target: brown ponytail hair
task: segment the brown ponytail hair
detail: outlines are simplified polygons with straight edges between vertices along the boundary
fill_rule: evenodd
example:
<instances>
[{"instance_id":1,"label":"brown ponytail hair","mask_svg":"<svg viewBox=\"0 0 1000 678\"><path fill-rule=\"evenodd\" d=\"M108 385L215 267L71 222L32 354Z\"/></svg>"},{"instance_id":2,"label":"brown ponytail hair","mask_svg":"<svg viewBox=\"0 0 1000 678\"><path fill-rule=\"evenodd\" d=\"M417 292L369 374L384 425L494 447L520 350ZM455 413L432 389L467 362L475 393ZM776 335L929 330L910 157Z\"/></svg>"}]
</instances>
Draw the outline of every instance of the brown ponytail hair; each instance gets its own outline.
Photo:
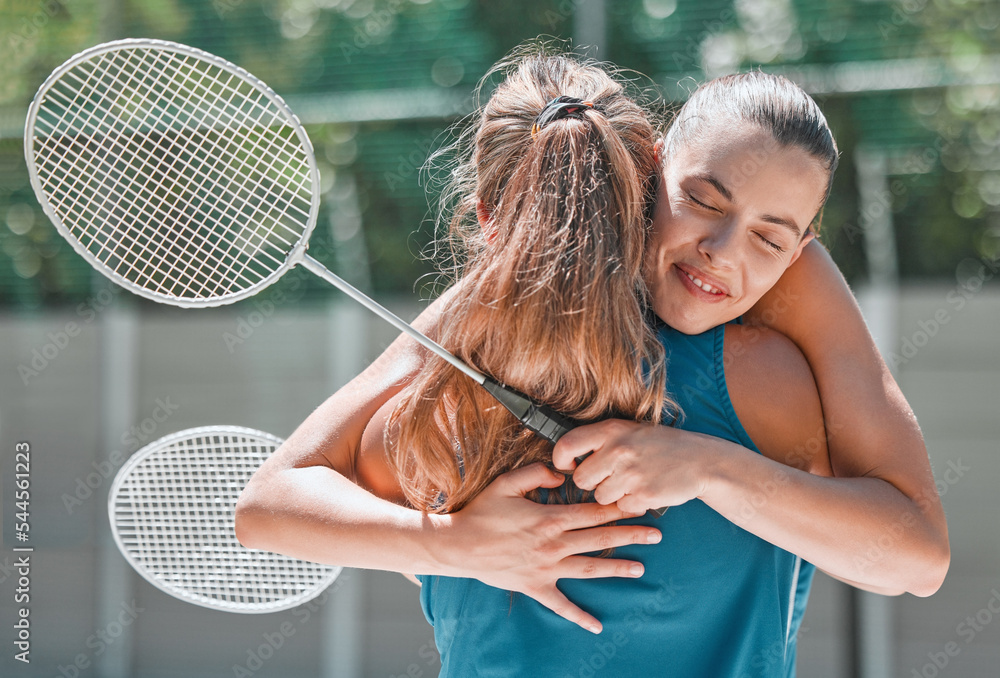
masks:
<instances>
[{"instance_id":1,"label":"brown ponytail hair","mask_svg":"<svg viewBox=\"0 0 1000 678\"><path fill-rule=\"evenodd\" d=\"M576 420L588 421L612 417L659 422L667 407L664 351L647 321L648 302L642 267L657 172L654 128L642 108L627 95L625 86L602 67L570 55L535 54L515 54L497 65L479 86L498 74L505 77L450 151L457 154L448 191L452 249L461 278L443 316L438 342L477 369ZM432 357L423 371L405 388L387 426L386 447L408 502L424 511L447 512L461 508L500 474L535 461L551 461L551 444L526 430L482 388L444 362ZM593 107L550 122L532 134L532 127L546 103L563 94L593 103ZM480 205L485 224L476 218Z\"/></svg>"}]
</instances>

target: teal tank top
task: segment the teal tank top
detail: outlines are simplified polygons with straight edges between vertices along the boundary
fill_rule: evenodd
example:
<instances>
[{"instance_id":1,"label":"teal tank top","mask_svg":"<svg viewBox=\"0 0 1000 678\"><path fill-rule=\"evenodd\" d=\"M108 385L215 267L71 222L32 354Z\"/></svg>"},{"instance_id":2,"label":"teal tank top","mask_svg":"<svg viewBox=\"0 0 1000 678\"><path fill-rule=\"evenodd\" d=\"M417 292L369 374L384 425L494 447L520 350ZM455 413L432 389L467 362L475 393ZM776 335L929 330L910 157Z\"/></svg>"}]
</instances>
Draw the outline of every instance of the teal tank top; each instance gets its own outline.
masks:
<instances>
[{"instance_id":1,"label":"teal tank top","mask_svg":"<svg viewBox=\"0 0 1000 678\"><path fill-rule=\"evenodd\" d=\"M596 636L563 619L529 597L493 588L473 579L419 575L421 608L434 628L435 641L441 655L440 678L527 678L665 677L676 678L762 678L794 676L796 641L814 570L812 565L740 528L697 499L669 509L660 519L651 514L621 522L656 526L664 536L659 544L618 547L614 556L642 561L646 570L641 578L563 579L557 585L569 599L601 620L604 631ZM724 326L697 336L685 335L662 324L656 329L668 355L669 393L684 413L676 427L723 438L759 452L735 414L726 385L723 367Z\"/></svg>"}]
</instances>

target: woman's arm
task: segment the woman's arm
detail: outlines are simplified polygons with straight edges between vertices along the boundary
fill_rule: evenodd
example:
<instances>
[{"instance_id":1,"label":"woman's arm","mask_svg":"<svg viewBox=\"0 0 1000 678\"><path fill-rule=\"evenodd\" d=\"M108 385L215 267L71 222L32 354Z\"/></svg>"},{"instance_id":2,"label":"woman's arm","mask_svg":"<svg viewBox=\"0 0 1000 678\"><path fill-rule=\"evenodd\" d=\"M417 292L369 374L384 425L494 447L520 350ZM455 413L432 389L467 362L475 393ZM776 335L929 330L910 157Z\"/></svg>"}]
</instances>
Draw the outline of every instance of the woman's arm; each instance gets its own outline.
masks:
<instances>
[{"instance_id":1,"label":"woman's arm","mask_svg":"<svg viewBox=\"0 0 1000 678\"><path fill-rule=\"evenodd\" d=\"M800 556L832 575L879 592L928 596L940 587L949 563L947 536L926 513L927 500L898 489L912 482L911 474L897 465L883 467L869 477L821 477L785 465L731 442L669 427L611 420L571 430L557 443L554 459L557 468L571 470L574 458L594 450L573 473L579 488L594 490L597 501L634 510L643 507L680 505L697 497L726 518L768 542ZM634 489L651 476L662 480L646 494Z\"/></svg>"},{"instance_id":2,"label":"woman's arm","mask_svg":"<svg viewBox=\"0 0 1000 678\"><path fill-rule=\"evenodd\" d=\"M788 337L799 347L809 363L820 391L829 439L831 461L836 475L878 477L883 461L912 464L914 478L897 487L911 502L904 505L897 524L890 526L890 533L897 532L910 512L931 524L945 553L949 553L946 521L931 471L925 444L915 416L876 347L854 297L826 249L815 239L805 249L799 259L747 315L748 323L767 325ZM878 536L873 535L870 556L881 552ZM836 577L850 584L859 585L857 581L842 577Z\"/></svg>"},{"instance_id":3,"label":"woman's arm","mask_svg":"<svg viewBox=\"0 0 1000 678\"><path fill-rule=\"evenodd\" d=\"M799 555L838 578L878 592L930 595L940 587L950 562L947 528L923 442L914 417L876 350L847 286L821 246L810 246L787 275L757 310L759 319L785 333L799 345L813 370L822 401L832 478L815 476L722 440L667 427L604 422L569 432L556 447L554 459L557 468L571 470L576 457L596 449L575 471L574 477L583 489L596 489L599 502L615 502L627 509L674 505L699 497L725 517L767 541ZM792 403L790 411L772 407L772 426L788 426L800 412ZM631 486L659 476L661 484L648 486L657 496L637 497ZM780 363L766 368L760 379L782 379ZM643 460L630 478L628 459Z\"/></svg>"},{"instance_id":4,"label":"woman's arm","mask_svg":"<svg viewBox=\"0 0 1000 678\"><path fill-rule=\"evenodd\" d=\"M447 515L426 514L403 505L392 478L379 475L378 465L367 464L358 454L364 430L375 413L406 384L427 357L417 343L404 335L397 339L376 362L320 406L257 471L242 494L236 508L236 535L246 547L265 549L316 562L391 571L473 577L496 587L525 593L562 616L592 631L601 629L598 621L565 598L555 585L557 579L642 575L640 562L575 555L628 544L659 541L658 530L636 525L603 526L634 514L596 504L562 506L536 504L523 496L534 488L561 485L562 477L538 463L503 475L460 511ZM432 333L443 301L439 299L413 323L419 330ZM380 498L355 482L359 477L396 501Z\"/></svg>"}]
</instances>

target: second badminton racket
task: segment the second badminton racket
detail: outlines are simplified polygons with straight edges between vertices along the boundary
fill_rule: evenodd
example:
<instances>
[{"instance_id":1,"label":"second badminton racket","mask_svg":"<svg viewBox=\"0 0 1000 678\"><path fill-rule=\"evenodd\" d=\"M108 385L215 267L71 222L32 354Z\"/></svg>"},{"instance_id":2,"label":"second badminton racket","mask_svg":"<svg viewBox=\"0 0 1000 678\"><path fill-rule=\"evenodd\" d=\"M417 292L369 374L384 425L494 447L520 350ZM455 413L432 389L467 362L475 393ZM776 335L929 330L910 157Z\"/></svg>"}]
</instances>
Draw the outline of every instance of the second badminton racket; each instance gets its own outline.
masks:
<instances>
[{"instance_id":1,"label":"second badminton racket","mask_svg":"<svg viewBox=\"0 0 1000 678\"><path fill-rule=\"evenodd\" d=\"M123 556L143 578L172 597L212 609L243 613L265 613L287 609L306 602L322 593L340 574L341 568L308 562L265 551L246 549L235 537L235 504L254 471L281 445L282 439L256 430L231 426L211 426L184 430L152 442L132 456L118 472L109 491L108 510L113 537Z\"/></svg>"}]
</instances>

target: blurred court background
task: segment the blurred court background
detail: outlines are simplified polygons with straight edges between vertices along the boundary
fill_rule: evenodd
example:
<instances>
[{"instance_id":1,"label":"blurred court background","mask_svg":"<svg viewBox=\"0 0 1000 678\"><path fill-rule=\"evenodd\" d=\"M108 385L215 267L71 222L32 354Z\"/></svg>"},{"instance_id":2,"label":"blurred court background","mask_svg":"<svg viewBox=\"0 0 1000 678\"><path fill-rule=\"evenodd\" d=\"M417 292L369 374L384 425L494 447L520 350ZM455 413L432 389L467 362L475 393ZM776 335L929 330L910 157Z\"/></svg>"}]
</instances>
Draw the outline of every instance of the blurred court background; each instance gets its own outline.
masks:
<instances>
[{"instance_id":1,"label":"blurred court background","mask_svg":"<svg viewBox=\"0 0 1000 678\"><path fill-rule=\"evenodd\" d=\"M542 34L573 39L600 57L646 74L671 105L707 77L755 67L788 75L814 95L828 117L844 154L824 221L824 240L862 301L874 333L921 422L950 524L953 555L950 574L941 591L930 598L864 596L819 574L799 641L800 677L1000 676L1000 449L1000 28L1000 4L993 0L291 0L3 0L0 4L0 423L3 547L0 557L0 673L4 676L283 676L435 676L440 665L413 586L393 573L346 571L323 597L294 611L241 617L182 604L144 583L125 563L111 542L106 511L107 489L122 460L156 437L192 426L228 423L260 428L285 438L311 410L390 343L394 331L314 277L296 270L256 298L222 309L181 311L129 296L98 275L61 239L41 211L28 184L21 139L25 111L34 91L54 67L85 47L120 37L155 37L197 46L242 65L282 94L306 124L322 167L323 209L309 252L408 319L422 308L430 265L417 256L431 239L433 194L420 183L418 169L452 122L469 110L473 86L493 62L523 40ZM31 663L14 662L13 461L16 440L32 444ZM566 675L614 675L613 666L597 672L568 657Z\"/></svg>"}]
</instances>

